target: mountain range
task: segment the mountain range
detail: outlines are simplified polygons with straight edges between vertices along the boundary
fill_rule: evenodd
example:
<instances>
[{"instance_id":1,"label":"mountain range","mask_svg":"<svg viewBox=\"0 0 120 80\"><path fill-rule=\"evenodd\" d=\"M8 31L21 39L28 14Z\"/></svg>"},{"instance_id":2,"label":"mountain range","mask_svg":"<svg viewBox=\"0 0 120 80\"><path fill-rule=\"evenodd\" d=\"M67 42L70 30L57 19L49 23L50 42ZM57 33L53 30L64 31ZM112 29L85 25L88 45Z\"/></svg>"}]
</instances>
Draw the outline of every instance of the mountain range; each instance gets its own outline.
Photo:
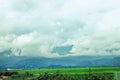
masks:
<instances>
[{"instance_id":1,"label":"mountain range","mask_svg":"<svg viewBox=\"0 0 120 80\"><path fill-rule=\"evenodd\" d=\"M15 69L31 69L46 68L64 68L69 67L67 68L74 67L97 67L112 66L120 66L120 56L76 56L62 57L54 58L38 57L34 57L18 56L8 56L10 57L5 56L1 56L0 59L0 69L4 69L8 68Z\"/></svg>"}]
</instances>

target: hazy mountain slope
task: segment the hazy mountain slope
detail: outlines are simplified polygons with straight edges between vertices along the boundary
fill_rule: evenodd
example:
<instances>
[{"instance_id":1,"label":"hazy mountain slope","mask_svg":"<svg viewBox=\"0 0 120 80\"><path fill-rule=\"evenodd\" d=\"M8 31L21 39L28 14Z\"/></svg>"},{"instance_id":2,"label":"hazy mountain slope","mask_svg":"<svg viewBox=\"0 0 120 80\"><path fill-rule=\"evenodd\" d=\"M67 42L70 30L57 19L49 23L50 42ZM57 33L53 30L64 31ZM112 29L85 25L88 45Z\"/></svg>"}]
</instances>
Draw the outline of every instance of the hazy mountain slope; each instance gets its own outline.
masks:
<instances>
[{"instance_id":1,"label":"hazy mountain slope","mask_svg":"<svg viewBox=\"0 0 120 80\"><path fill-rule=\"evenodd\" d=\"M120 57L114 56L80 56L68 57L56 58L52 58L36 57L17 57L13 56L15 57L8 57L0 58L0 69L5 69L9 67L10 68L17 69L21 69L36 68L50 68L65 67L86 67L101 66L120 66Z\"/></svg>"}]
</instances>

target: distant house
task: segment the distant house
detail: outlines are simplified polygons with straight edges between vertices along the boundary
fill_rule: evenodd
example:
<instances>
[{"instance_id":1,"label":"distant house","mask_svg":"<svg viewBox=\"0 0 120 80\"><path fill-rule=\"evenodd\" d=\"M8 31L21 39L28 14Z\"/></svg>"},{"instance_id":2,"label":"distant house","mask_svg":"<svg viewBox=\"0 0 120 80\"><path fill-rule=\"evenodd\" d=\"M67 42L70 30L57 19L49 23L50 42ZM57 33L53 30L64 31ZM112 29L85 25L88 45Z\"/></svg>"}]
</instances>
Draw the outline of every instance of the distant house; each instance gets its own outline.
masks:
<instances>
[{"instance_id":1,"label":"distant house","mask_svg":"<svg viewBox=\"0 0 120 80\"><path fill-rule=\"evenodd\" d=\"M13 69L7 68L6 67L5 71L9 71Z\"/></svg>"}]
</instances>

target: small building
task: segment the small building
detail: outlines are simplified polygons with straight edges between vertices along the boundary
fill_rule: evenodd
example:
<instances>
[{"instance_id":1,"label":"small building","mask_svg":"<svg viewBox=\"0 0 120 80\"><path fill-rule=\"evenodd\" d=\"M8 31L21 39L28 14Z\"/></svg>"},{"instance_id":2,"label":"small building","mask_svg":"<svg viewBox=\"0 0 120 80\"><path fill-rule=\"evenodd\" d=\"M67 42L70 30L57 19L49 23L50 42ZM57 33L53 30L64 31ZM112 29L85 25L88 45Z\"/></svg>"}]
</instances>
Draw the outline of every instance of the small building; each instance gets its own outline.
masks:
<instances>
[{"instance_id":1,"label":"small building","mask_svg":"<svg viewBox=\"0 0 120 80\"><path fill-rule=\"evenodd\" d=\"M5 71L11 71L13 69L7 68L6 67Z\"/></svg>"}]
</instances>

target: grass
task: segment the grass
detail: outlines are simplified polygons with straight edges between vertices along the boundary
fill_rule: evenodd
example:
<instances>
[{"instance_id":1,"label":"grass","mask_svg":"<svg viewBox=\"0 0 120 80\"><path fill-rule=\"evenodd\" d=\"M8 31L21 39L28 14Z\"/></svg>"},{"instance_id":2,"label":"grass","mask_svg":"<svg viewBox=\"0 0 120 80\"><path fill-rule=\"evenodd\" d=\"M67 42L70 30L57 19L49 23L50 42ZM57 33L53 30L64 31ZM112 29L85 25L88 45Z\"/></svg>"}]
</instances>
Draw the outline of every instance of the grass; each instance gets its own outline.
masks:
<instances>
[{"instance_id":1,"label":"grass","mask_svg":"<svg viewBox=\"0 0 120 80\"><path fill-rule=\"evenodd\" d=\"M7 75L13 73L15 74L9 76L6 80L113 80L114 78L114 73L119 72L120 72L120 67L95 67L93 68L61 68L47 69L43 68L45 69L40 69L24 70L18 70L6 71L2 71L5 73L2 73Z\"/></svg>"},{"instance_id":2,"label":"grass","mask_svg":"<svg viewBox=\"0 0 120 80\"><path fill-rule=\"evenodd\" d=\"M29 72L33 74L38 75L46 72L51 74L56 72L59 71L59 73L64 74L86 74L91 71L93 73L110 73L119 72L120 71L120 67L98 67L94 68L57 68L53 69L55 68L51 69L40 69L26 70L17 70L17 72L22 73Z\"/></svg>"}]
</instances>

